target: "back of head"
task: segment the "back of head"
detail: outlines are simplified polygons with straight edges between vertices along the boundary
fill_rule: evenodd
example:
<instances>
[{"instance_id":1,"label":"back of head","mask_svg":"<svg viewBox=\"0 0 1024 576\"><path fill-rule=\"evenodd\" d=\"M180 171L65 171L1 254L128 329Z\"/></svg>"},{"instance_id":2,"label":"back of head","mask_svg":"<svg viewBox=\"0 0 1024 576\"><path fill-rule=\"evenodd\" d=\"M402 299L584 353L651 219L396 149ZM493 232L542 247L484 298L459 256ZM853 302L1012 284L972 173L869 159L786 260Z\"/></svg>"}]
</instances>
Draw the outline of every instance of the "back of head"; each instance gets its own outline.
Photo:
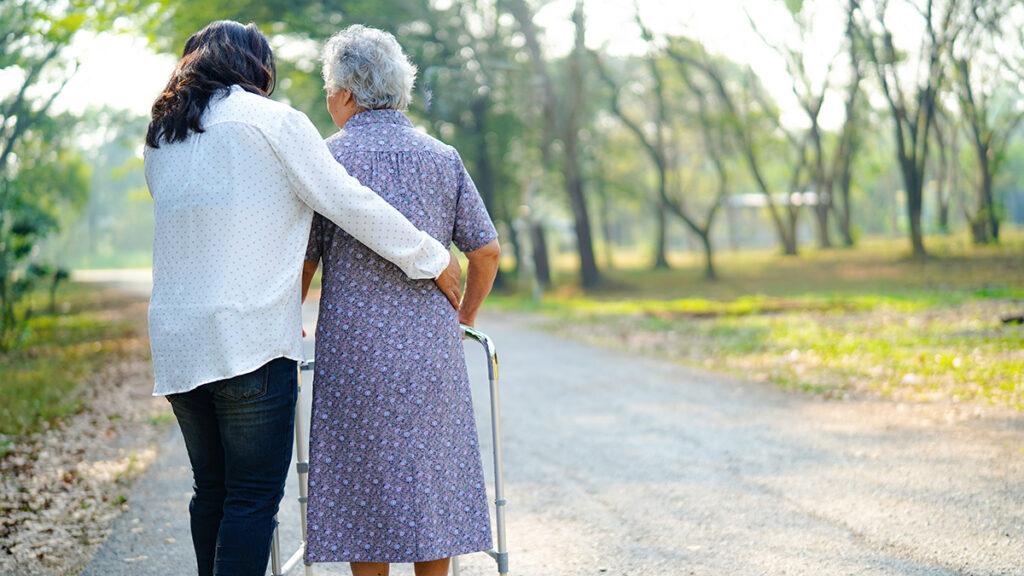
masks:
<instances>
[{"instance_id":1,"label":"back of head","mask_svg":"<svg viewBox=\"0 0 1024 576\"><path fill-rule=\"evenodd\" d=\"M191 132L203 133L201 118L212 98L217 92L236 84L246 91L268 97L274 89L276 70L272 51L266 38L253 23L244 25L234 21L223 20L211 23L190 37L165 89L153 104L151 121L146 136L147 145L156 149L161 142L172 143L185 140Z\"/></svg>"},{"instance_id":2,"label":"back of head","mask_svg":"<svg viewBox=\"0 0 1024 576\"><path fill-rule=\"evenodd\" d=\"M385 31L360 25L352 25L331 37L325 44L322 51L323 73L326 91L330 95L344 89L351 92L358 106L369 110L384 109L405 110L410 103L417 70L410 61L393 35Z\"/></svg>"}]
</instances>

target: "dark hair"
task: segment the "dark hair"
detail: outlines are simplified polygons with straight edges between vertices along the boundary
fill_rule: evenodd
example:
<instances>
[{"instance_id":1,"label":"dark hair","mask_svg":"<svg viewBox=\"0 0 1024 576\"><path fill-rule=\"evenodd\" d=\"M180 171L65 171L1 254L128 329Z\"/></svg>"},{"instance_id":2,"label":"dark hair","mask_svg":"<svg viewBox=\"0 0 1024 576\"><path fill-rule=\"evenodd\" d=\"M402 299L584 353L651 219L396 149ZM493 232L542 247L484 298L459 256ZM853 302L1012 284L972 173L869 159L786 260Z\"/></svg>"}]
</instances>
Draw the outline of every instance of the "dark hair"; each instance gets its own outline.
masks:
<instances>
[{"instance_id":1,"label":"dark hair","mask_svg":"<svg viewBox=\"0 0 1024 576\"><path fill-rule=\"evenodd\" d=\"M165 89L153 104L151 118L146 137L146 144L156 149L161 141L172 143L185 140L191 132L203 133L201 118L213 96L219 91L236 84L246 91L268 97L274 89L276 70L273 54L266 38L253 23L243 25L235 21L223 20L213 22L191 36L185 44L183 54L175 68Z\"/></svg>"}]
</instances>

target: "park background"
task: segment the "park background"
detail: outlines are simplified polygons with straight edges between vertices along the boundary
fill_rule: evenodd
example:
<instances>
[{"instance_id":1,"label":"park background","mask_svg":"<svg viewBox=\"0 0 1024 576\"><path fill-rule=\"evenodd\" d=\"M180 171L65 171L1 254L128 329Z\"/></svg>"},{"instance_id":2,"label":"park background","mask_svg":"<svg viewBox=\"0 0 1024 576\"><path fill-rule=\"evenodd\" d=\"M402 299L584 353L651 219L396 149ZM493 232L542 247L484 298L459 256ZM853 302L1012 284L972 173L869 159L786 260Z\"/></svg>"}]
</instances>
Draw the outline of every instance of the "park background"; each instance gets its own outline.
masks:
<instances>
[{"instance_id":1,"label":"park background","mask_svg":"<svg viewBox=\"0 0 1024 576\"><path fill-rule=\"evenodd\" d=\"M682 364L826 402L875 401L940 410L952 420L998 418L1019 428L1024 389L1024 5L1010 0L725 0L713 3L646 0L362 0L288 1L7 0L0 5L0 464L3 480L0 560L29 573L77 573L126 509L132 483L159 455L152 445L171 423L166 406L146 400L148 348L145 338L145 291L153 232L152 209L141 166L149 105L162 88L188 35L215 18L258 23L277 51L279 79L273 96L307 113L325 136L334 131L325 107L317 53L322 40L346 25L360 23L393 31L420 71L410 114L416 125L459 149L499 229L505 256L489 311L585 344Z\"/></svg>"}]
</instances>

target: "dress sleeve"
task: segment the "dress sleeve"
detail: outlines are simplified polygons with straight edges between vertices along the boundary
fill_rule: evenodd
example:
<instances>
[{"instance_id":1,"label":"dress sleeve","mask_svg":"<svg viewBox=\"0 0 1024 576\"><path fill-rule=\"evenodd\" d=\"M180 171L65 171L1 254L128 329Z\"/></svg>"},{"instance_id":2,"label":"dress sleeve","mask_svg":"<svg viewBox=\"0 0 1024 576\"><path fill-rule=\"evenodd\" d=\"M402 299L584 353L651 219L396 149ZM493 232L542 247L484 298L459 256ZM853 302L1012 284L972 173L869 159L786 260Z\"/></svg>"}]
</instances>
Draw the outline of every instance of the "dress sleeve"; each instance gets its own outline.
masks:
<instances>
[{"instance_id":1,"label":"dress sleeve","mask_svg":"<svg viewBox=\"0 0 1024 576\"><path fill-rule=\"evenodd\" d=\"M497 232L480 194L460 157L456 151L455 158L456 168L458 175L455 218L452 238L455 245L461 252L471 252L489 243L497 238Z\"/></svg>"},{"instance_id":2,"label":"dress sleeve","mask_svg":"<svg viewBox=\"0 0 1024 576\"><path fill-rule=\"evenodd\" d=\"M448 250L428 234L416 228L402 214L374 192L361 184L346 171L331 155L316 129L304 114L291 110L283 119L276 133L269 135L269 140L290 179L294 193L313 210L334 223L379 255L400 267L407 276L414 279L435 279L449 264Z\"/></svg>"},{"instance_id":3,"label":"dress sleeve","mask_svg":"<svg viewBox=\"0 0 1024 576\"><path fill-rule=\"evenodd\" d=\"M322 256L323 238L323 218L319 213L315 213L313 218L305 256L305 260L309 262L319 262Z\"/></svg>"}]
</instances>

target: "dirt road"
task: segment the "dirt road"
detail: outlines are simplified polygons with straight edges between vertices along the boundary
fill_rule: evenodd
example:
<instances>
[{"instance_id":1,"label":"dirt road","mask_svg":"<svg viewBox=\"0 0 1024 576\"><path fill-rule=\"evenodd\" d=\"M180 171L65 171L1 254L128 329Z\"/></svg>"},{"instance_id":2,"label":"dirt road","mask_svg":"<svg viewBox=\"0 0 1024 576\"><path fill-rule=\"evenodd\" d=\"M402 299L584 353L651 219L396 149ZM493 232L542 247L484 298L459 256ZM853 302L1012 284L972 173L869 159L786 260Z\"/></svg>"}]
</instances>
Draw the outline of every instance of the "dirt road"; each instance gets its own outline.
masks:
<instances>
[{"instance_id":1,"label":"dirt road","mask_svg":"<svg viewBox=\"0 0 1024 576\"><path fill-rule=\"evenodd\" d=\"M511 573L521 575L869 575L1024 574L1024 418L1011 414L974 417L971 410L874 402L826 401L568 341L537 330L521 317L491 316L479 324L497 340L502 364ZM176 431L164 444L157 462L134 488L130 509L84 574L95 575L194 574L186 510L190 480L183 447ZM470 357L484 448L489 450L482 354L474 346ZM298 519L292 484L281 514L288 550L297 537ZM491 559L478 555L464 559L464 574L495 574ZM317 566L317 574L347 574L343 566ZM405 566L392 573L412 574Z\"/></svg>"}]
</instances>

